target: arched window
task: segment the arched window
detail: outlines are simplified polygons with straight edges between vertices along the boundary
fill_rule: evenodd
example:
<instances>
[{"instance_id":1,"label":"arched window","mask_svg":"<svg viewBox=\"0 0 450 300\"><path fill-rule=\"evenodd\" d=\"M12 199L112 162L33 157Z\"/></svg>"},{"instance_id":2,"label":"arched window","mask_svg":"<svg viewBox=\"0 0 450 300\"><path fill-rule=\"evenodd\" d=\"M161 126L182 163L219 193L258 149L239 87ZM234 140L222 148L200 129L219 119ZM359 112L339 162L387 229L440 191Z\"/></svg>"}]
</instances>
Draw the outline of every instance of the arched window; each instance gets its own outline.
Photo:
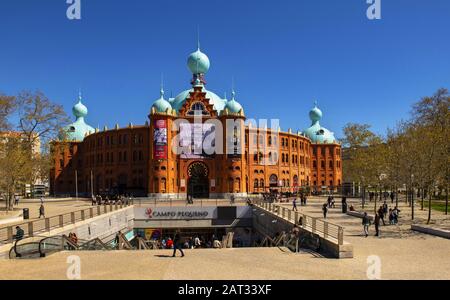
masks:
<instances>
[{"instance_id":1,"label":"arched window","mask_svg":"<svg viewBox=\"0 0 450 300\"><path fill-rule=\"evenodd\" d=\"M187 115L209 115L209 113L206 109L204 104L200 102L196 102L192 104L189 111L188 110Z\"/></svg>"},{"instance_id":2,"label":"arched window","mask_svg":"<svg viewBox=\"0 0 450 300\"><path fill-rule=\"evenodd\" d=\"M274 174L272 174L269 178L269 183L271 187L275 187L277 186L277 182L278 180L276 175Z\"/></svg>"},{"instance_id":3,"label":"arched window","mask_svg":"<svg viewBox=\"0 0 450 300\"><path fill-rule=\"evenodd\" d=\"M268 145L271 146L272 144L272 139L271 135L269 135L268 140Z\"/></svg>"},{"instance_id":4,"label":"arched window","mask_svg":"<svg viewBox=\"0 0 450 300\"><path fill-rule=\"evenodd\" d=\"M258 188L258 179L255 179L254 182L254 188Z\"/></svg>"},{"instance_id":5,"label":"arched window","mask_svg":"<svg viewBox=\"0 0 450 300\"><path fill-rule=\"evenodd\" d=\"M264 188L264 180L262 179L260 179L260 188Z\"/></svg>"}]
</instances>

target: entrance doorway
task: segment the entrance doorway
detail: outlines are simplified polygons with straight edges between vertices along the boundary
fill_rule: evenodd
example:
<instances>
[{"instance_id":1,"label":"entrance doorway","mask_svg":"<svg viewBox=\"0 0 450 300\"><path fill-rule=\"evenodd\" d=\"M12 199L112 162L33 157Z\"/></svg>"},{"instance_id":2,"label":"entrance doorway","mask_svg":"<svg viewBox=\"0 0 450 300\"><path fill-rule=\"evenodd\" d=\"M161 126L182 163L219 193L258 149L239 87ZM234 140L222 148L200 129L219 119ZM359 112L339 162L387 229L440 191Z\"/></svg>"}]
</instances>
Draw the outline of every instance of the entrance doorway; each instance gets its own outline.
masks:
<instances>
[{"instance_id":1,"label":"entrance doorway","mask_svg":"<svg viewBox=\"0 0 450 300\"><path fill-rule=\"evenodd\" d=\"M194 198L209 198L209 189L208 170L207 166L201 162L194 162L189 166L188 171L188 194Z\"/></svg>"}]
</instances>

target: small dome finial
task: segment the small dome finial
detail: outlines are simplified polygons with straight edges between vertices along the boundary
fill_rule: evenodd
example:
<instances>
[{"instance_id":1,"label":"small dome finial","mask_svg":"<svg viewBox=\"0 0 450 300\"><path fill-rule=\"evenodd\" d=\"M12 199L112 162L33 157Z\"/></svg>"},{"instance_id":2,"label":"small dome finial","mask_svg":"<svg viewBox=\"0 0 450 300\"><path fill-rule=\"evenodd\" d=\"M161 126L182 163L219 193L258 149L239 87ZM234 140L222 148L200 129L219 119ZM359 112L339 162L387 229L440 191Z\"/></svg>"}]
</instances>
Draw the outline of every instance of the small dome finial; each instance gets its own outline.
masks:
<instances>
[{"instance_id":1,"label":"small dome finial","mask_svg":"<svg viewBox=\"0 0 450 300\"><path fill-rule=\"evenodd\" d=\"M80 87L79 92L78 99L80 103L82 99L82 94L81 89Z\"/></svg>"},{"instance_id":2,"label":"small dome finial","mask_svg":"<svg viewBox=\"0 0 450 300\"><path fill-rule=\"evenodd\" d=\"M197 43L198 51L200 51L200 39L199 24L197 27Z\"/></svg>"},{"instance_id":3,"label":"small dome finial","mask_svg":"<svg viewBox=\"0 0 450 300\"><path fill-rule=\"evenodd\" d=\"M164 97L164 86L163 73L161 73L161 82L160 91L160 95L163 100Z\"/></svg>"}]
</instances>

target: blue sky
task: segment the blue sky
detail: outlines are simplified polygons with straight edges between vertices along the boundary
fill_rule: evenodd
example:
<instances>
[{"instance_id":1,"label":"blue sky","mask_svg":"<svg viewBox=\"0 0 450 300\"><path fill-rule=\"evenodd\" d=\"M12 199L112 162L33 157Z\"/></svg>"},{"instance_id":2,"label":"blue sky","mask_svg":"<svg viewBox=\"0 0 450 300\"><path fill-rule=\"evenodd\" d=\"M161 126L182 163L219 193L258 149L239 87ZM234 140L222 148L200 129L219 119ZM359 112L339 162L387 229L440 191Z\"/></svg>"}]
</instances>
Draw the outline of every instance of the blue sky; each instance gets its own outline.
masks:
<instances>
[{"instance_id":1,"label":"blue sky","mask_svg":"<svg viewBox=\"0 0 450 300\"><path fill-rule=\"evenodd\" d=\"M442 87L450 88L450 0L382 0L382 20L371 21L366 18L367 0L226 0L175 0L159 1L137 0L82 0L82 19L74 22L66 18L66 0L0 0L0 92L14 94L24 89L41 90L53 100L63 105L69 114L81 87L84 100L89 109L88 121L92 126L141 124L145 122L153 101L159 97L160 77L163 72L166 93L175 95L188 88L191 75L186 66L187 56L196 49L197 29L199 25L202 49L211 59L211 68L206 77L209 89L221 96L226 92L230 94L232 77L234 77L238 100L243 106L248 117L257 118L279 118L282 129L302 130L310 124L308 113L316 99L324 114L322 124L341 137L343 125L349 122L368 123L380 134L408 115L412 103Z\"/></svg>"}]
</instances>

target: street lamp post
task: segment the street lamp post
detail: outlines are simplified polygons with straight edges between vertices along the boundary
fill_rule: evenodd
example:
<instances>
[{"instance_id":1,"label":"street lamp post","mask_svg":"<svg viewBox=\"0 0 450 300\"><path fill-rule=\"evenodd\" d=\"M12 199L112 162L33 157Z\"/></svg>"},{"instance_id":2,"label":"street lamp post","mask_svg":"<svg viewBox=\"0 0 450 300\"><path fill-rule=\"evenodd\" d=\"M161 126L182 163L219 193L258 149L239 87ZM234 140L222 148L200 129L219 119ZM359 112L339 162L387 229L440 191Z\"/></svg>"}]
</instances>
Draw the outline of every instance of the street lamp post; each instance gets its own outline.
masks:
<instances>
[{"instance_id":1,"label":"street lamp post","mask_svg":"<svg viewBox=\"0 0 450 300\"><path fill-rule=\"evenodd\" d=\"M411 210L412 215L411 213L412 220L414 220L414 190L413 186L414 178L414 174L411 174L411 204L412 212Z\"/></svg>"},{"instance_id":2,"label":"street lamp post","mask_svg":"<svg viewBox=\"0 0 450 300\"><path fill-rule=\"evenodd\" d=\"M75 190L76 200L78 200L78 179L77 170L75 170Z\"/></svg>"}]
</instances>

